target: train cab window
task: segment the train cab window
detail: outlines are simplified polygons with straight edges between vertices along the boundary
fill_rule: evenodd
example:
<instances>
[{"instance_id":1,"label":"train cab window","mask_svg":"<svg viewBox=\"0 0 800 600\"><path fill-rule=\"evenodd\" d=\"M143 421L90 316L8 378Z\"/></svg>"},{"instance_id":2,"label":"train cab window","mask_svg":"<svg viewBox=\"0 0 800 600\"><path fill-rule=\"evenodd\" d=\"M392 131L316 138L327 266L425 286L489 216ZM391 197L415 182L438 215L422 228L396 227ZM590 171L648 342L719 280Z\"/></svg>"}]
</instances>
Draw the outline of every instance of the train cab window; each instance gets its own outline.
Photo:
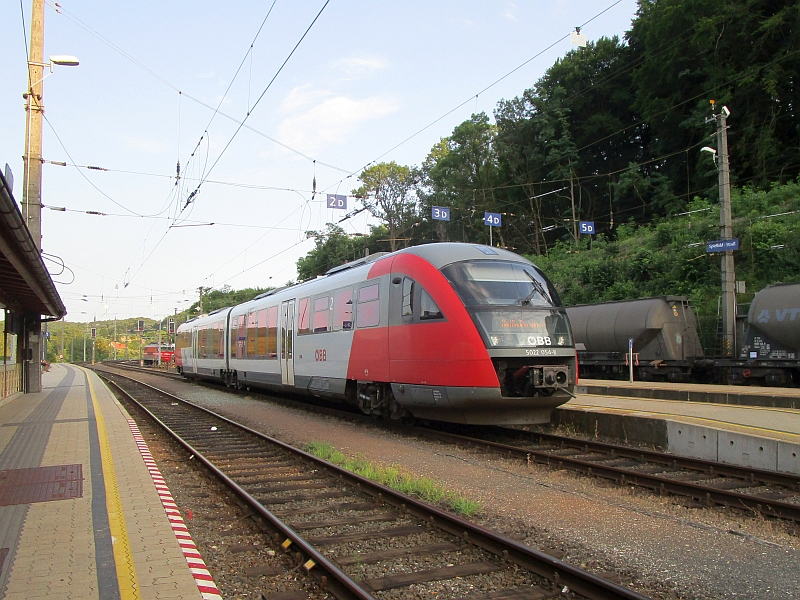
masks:
<instances>
[{"instance_id":1,"label":"train cab window","mask_svg":"<svg viewBox=\"0 0 800 600\"><path fill-rule=\"evenodd\" d=\"M331 310L331 297L327 295L314 299L314 305L313 328L314 333L320 333L330 331L330 325L329 321Z\"/></svg>"},{"instance_id":2,"label":"train cab window","mask_svg":"<svg viewBox=\"0 0 800 600\"><path fill-rule=\"evenodd\" d=\"M310 333L310 315L309 308L310 298L302 298L298 304L298 314L297 333L301 335Z\"/></svg>"},{"instance_id":3,"label":"train cab window","mask_svg":"<svg viewBox=\"0 0 800 600\"><path fill-rule=\"evenodd\" d=\"M257 335L257 311L250 311L247 316L246 350L247 358L251 359L256 357Z\"/></svg>"},{"instance_id":4,"label":"train cab window","mask_svg":"<svg viewBox=\"0 0 800 600\"><path fill-rule=\"evenodd\" d=\"M272 359L277 359L277 325L278 307L274 306L268 310L267 325L267 333L266 344L267 358Z\"/></svg>"},{"instance_id":5,"label":"train cab window","mask_svg":"<svg viewBox=\"0 0 800 600\"><path fill-rule=\"evenodd\" d=\"M353 288L344 288L334 292L333 315L333 331L344 330L353 330L353 320L352 316L353 310Z\"/></svg>"},{"instance_id":6,"label":"train cab window","mask_svg":"<svg viewBox=\"0 0 800 600\"><path fill-rule=\"evenodd\" d=\"M441 311L437 305L426 291L422 288L420 296L420 311L419 316L420 320L424 320L443 319L444 317Z\"/></svg>"},{"instance_id":7,"label":"train cab window","mask_svg":"<svg viewBox=\"0 0 800 600\"><path fill-rule=\"evenodd\" d=\"M358 302L356 318L358 327L373 327L379 324L380 315L379 284L375 283L359 289L358 298Z\"/></svg>"},{"instance_id":8,"label":"train cab window","mask_svg":"<svg viewBox=\"0 0 800 600\"><path fill-rule=\"evenodd\" d=\"M406 316L413 315L413 309L414 281L407 277L403 279L402 290L402 316Z\"/></svg>"}]
</instances>

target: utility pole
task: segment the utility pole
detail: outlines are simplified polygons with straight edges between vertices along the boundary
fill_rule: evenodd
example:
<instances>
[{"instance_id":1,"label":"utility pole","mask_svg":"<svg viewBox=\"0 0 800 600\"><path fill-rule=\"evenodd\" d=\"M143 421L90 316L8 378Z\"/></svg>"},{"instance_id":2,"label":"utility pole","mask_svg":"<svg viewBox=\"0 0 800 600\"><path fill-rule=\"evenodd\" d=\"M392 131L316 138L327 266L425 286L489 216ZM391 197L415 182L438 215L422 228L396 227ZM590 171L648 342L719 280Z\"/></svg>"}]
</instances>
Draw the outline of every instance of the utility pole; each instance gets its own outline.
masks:
<instances>
[{"instance_id":1,"label":"utility pole","mask_svg":"<svg viewBox=\"0 0 800 600\"><path fill-rule=\"evenodd\" d=\"M575 202L574 193L573 176L573 172L570 160L570 194L571 198L572 218L573 239L574 239L576 247L577 248L578 237L576 219Z\"/></svg>"},{"instance_id":2,"label":"utility pole","mask_svg":"<svg viewBox=\"0 0 800 600\"><path fill-rule=\"evenodd\" d=\"M42 102L43 84L43 65L44 43L43 39L44 23L44 0L33 0L32 5L28 87L25 94L27 118L24 163L22 213L37 250L41 251L41 214L42 148L42 126L43 106Z\"/></svg>"},{"instance_id":3,"label":"utility pole","mask_svg":"<svg viewBox=\"0 0 800 600\"><path fill-rule=\"evenodd\" d=\"M731 192L726 120L731 113L724 105L719 113L714 112L711 118L706 119L706 122L715 121L717 129L718 179L720 210L720 236L724 241L732 238ZM735 320L736 316L735 293L735 276L733 250L728 250L723 253L721 260L723 343L722 349L724 356L731 356L735 350ZM712 110L716 108L715 101L711 100Z\"/></svg>"},{"instance_id":4,"label":"utility pole","mask_svg":"<svg viewBox=\"0 0 800 600\"><path fill-rule=\"evenodd\" d=\"M117 358L117 319L115 315L114 322L114 359L116 362Z\"/></svg>"},{"instance_id":5,"label":"utility pole","mask_svg":"<svg viewBox=\"0 0 800 600\"><path fill-rule=\"evenodd\" d=\"M199 296L199 314L202 315L203 313L203 296L204 292L208 292L211 288L201 286L198 288Z\"/></svg>"}]
</instances>

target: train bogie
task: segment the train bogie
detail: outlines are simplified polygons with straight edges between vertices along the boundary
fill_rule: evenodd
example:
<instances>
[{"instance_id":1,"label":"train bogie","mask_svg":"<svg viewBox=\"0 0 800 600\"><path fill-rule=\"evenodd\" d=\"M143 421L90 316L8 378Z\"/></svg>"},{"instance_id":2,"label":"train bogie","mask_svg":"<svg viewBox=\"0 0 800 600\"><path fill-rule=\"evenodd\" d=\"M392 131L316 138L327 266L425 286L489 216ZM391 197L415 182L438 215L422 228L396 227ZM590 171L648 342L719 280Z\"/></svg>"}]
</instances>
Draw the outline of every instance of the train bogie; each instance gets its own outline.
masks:
<instances>
[{"instance_id":1,"label":"train bogie","mask_svg":"<svg viewBox=\"0 0 800 600\"><path fill-rule=\"evenodd\" d=\"M548 421L552 408L570 399L578 375L569 322L551 285L532 263L513 253L470 244L432 244L383 255L375 255L329 271L327 275L299 285L265 294L255 300L182 325L179 329L180 369L185 376L217 379L231 385L293 391L350 403L366 413L395 419L408 416L465 423L540 423ZM208 349L208 331L214 324L225 344Z\"/></svg>"}]
</instances>

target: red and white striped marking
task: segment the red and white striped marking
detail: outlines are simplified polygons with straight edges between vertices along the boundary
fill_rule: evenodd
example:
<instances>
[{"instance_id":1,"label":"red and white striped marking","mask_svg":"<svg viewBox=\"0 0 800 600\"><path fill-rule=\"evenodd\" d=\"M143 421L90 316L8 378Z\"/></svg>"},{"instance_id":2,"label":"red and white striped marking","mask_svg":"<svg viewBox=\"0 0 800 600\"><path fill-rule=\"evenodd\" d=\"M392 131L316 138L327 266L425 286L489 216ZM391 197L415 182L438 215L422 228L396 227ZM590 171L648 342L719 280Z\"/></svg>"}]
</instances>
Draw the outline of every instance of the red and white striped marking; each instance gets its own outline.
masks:
<instances>
[{"instance_id":1,"label":"red and white striped marking","mask_svg":"<svg viewBox=\"0 0 800 600\"><path fill-rule=\"evenodd\" d=\"M137 425L132 419L128 419L128 423L145 464L152 478L172 528L203 599L208 600L222 600L221 594L217 587L190 534L171 494L161 474Z\"/></svg>"}]
</instances>

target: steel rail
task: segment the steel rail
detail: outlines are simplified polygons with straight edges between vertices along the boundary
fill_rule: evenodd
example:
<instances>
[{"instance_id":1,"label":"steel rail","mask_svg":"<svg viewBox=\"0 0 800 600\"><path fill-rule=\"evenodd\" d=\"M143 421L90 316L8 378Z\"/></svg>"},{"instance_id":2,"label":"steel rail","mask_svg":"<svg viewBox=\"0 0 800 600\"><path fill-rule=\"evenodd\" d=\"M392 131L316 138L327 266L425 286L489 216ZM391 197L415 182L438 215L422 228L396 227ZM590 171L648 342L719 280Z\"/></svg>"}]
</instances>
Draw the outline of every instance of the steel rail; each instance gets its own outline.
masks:
<instances>
[{"instance_id":1,"label":"steel rail","mask_svg":"<svg viewBox=\"0 0 800 600\"><path fill-rule=\"evenodd\" d=\"M339 478L350 482L354 487L465 541L535 573L550 581L592 600L648 600L645 596L506 537L342 468L193 403L153 386L123 375L116 374L167 398L200 411L296 455L320 468L334 473ZM350 593L366 594L351 597L372 598L327 559L216 467L154 415L145 408L148 413L178 441L251 505L274 527L300 548L337 581L342 577L351 583L342 583Z\"/></svg>"},{"instance_id":2,"label":"steel rail","mask_svg":"<svg viewBox=\"0 0 800 600\"><path fill-rule=\"evenodd\" d=\"M800 522L800 505L721 489L691 482L685 482L658 475L639 472L635 470L600 464L594 461L553 454L549 451L522 447L425 428L414 428L420 435L468 445L482 446L501 453L523 457L527 461L533 460L538 463L561 468L568 467L591 476L597 476L613 480L623 484L631 484L656 490L661 493L669 492L678 495L691 497L698 500L752 511L763 516L772 516L789 520ZM632 449L626 449L630 455L625 457L612 455L602 461L622 458L637 458L638 452ZM708 461L699 461L713 468L715 472L707 476L712 477L720 473L717 469L721 464ZM749 479L743 479L741 487L746 487L755 483ZM605 444L617 453L621 447ZM790 478L796 487L797 479ZM753 473L765 473L755 469ZM706 469L696 469L706 473Z\"/></svg>"}]
</instances>

